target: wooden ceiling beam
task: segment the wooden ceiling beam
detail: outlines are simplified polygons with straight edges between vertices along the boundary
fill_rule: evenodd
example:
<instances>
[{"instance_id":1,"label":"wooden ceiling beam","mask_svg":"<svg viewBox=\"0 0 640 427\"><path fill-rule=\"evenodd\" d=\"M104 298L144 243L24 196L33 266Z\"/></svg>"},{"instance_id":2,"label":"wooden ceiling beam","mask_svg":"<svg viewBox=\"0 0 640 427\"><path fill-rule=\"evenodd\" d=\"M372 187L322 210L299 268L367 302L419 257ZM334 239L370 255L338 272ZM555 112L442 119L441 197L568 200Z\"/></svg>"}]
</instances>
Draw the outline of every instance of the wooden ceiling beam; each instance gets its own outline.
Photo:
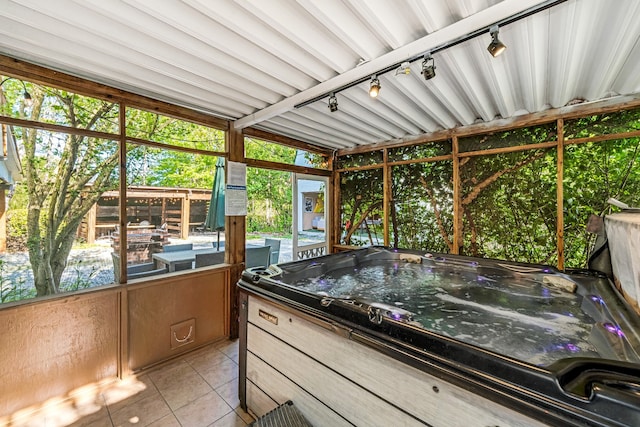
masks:
<instances>
[{"instance_id":1,"label":"wooden ceiling beam","mask_svg":"<svg viewBox=\"0 0 640 427\"><path fill-rule=\"evenodd\" d=\"M421 135L415 137L338 150L336 155L341 156L381 150L385 148L395 148L447 140L451 139L454 135L460 138L469 136L506 131L512 129L551 123L560 118L567 120L594 115L607 113L640 107L640 93L631 95L614 97L603 100L578 104L550 109L540 112L522 115L507 119L499 119L489 122L463 126L449 130L443 130Z\"/></svg>"},{"instance_id":2,"label":"wooden ceiling beam","mask_svg":"<svg viewBox=\"0 0 640 427\"><path fill-rule=\"evenodd\" d=\"M245 137L251 137L260 139L265 141L272 142L290 147L299 149L329 157L332 155L332 151L326 148L317 146L312 144L300 141L292 138L266 131L254 128L246 128L242 130Z\"/></svg>"},{"instance_id":3,"label":"wooden ceiling beam","mask_svg":"<svg viewBox=\"0 0 640 427\"><path fill-rule=\"evenodd\" d=\"M314 168L269 161L246 158L245 161L248 167L252 167L280 171L285 171L303 174L323 176L331 176L332 172L328 170Z\"/></svg>"}]
</instances>

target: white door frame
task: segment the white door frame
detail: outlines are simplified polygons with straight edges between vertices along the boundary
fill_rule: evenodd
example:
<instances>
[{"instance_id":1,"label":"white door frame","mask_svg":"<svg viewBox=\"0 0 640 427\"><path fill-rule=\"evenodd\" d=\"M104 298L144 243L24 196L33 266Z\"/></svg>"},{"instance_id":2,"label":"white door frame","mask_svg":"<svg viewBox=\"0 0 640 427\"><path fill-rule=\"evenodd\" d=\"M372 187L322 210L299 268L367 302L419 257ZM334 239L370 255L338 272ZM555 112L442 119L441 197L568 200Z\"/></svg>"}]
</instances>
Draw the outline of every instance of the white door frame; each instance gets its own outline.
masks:
<instances>
[{"instance_id":1,"label":"white door frame","mask_svg":"<svg viewBox=\"0 0 640 427\"><path fill-rule=\"evenodd\" d=\"M328 231L330 222L329 196L328 192L329 184L329 177L325 177L305 174L293 173L293 218L292 241L292 260L295 261L302 259L328 254L329 246ZM325 222L324 235L324 241L310 244L306 244L300 245L299 238L299 233L301 229L300 223L303 209L299 188L299 180L317 181L324 184L324 218Z\"/></svg>"}]
</instances>

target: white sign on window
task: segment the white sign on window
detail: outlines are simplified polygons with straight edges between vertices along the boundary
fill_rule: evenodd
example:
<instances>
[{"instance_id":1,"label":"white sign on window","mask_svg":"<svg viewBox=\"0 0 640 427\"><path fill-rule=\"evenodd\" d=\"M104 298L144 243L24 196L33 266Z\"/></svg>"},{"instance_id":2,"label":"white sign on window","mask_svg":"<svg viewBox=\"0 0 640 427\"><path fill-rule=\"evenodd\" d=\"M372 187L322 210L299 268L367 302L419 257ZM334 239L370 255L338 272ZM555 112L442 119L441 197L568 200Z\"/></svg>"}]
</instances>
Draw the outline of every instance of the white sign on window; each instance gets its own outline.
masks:
<instances>
[{"instance_id":1,"label":"white sign on window","mask_svg":"<svg viewBox=\"0 0 640 427\"><path fill-rule=\"evenodd\" d=\"M228 169L227 172L227 182L225 192L225 215L230 216L247 216L247 206L248 202L247 198L246 181L246 164L235 162L227 162Z\"/></svg>"}]
</instances>

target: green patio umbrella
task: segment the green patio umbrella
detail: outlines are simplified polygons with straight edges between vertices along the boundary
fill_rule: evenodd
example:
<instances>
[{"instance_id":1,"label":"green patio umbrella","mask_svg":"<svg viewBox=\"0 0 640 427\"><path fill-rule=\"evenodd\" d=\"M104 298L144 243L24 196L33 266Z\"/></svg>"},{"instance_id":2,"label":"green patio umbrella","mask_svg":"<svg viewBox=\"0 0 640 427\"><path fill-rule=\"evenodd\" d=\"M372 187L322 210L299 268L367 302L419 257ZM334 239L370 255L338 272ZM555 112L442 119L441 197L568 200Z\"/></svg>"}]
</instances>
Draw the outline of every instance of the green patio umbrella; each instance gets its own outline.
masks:
<instances>
[{"instance_id":1,"label":"green patio umbrella","mask_svg":"<svg viewBox=\"0 0 640 427\"><path fill-rule=\"evenodd\" d=\"M220 231L224 230L225 226L225 160L223 157L219 157L216 163L212 191L211 198L209 207L203 228L213 231L218 231L218 250L220 247Z\"/></svg>"}]
</instances>

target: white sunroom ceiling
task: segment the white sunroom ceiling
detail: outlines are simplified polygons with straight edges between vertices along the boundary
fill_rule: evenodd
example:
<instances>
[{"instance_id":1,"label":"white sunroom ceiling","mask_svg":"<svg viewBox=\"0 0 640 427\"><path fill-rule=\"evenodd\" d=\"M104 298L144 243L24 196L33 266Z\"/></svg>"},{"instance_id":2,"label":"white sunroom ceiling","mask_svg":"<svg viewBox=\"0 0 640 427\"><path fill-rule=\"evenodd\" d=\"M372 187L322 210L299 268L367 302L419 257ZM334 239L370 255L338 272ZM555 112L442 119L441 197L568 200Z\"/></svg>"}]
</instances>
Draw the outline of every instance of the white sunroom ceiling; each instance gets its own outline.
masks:
<instances>
[{"instance_id":1,"label":"white sunroom ceiling","mask_svg":"<svg viewBox=\"0 0 640 427\"><path fill-rule=\"evenodd\" d=\"M0 53L147 96L204 111L235 121L235 128L251 126L331 149L349 148L387 141L408 139L439 130L545 110L581 100L591 101L640 91L640 0L572 0L556 2L529 0L172 0L0 0ZM540 6L553 4L546 9L500 27L499 37L508 47L504 54L493 59L486 50L490 40L489 27ZM420 73L423 54L479 30L479 36L433 53L437 76L426 82ZM415 57L408 75L389 72L377 76L382 84L378 99L370 99L368 91L370 75ZM328 111L328 93L341 88L337 93L338 112ZM316 102L297 108L299 104L318 98ZM367 80L345 89L352 81Z\"/></svg>"}]
</instances>

